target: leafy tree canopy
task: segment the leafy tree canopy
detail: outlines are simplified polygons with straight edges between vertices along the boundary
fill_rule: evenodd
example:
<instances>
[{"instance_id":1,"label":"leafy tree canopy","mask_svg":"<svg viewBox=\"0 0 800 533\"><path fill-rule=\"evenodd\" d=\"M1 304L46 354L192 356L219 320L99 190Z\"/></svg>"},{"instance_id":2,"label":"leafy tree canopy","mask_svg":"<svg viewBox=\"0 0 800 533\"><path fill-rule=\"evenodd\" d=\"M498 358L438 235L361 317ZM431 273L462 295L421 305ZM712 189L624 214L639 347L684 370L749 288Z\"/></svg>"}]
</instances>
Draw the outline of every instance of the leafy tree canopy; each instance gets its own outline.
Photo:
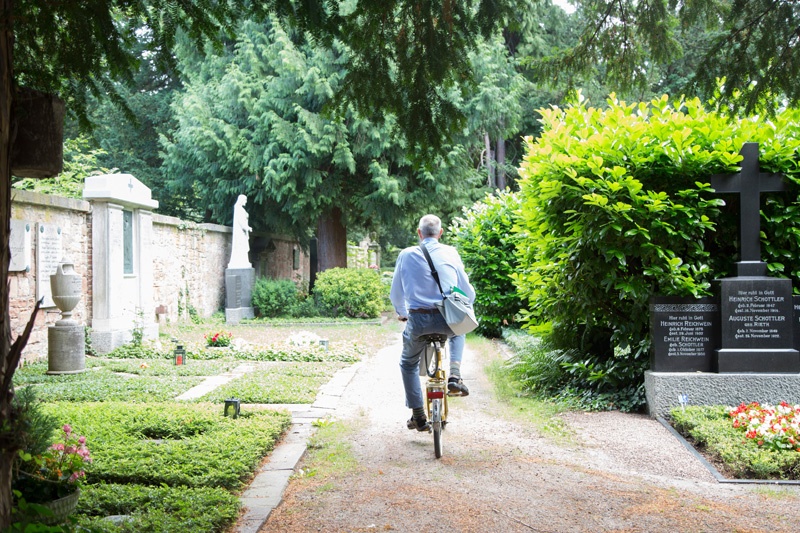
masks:
<instances>
[{"instance_id":1,"label":"leafy tree canopy","mask_svg":"<svg viewBox=\"0 0 800 533\"><path fill-rule=\"evenodd\" d=\"M732 111L748 113L759 110L774 110L789 101L793 105L800 102L800 47L797 42L800 29L800 4L793 0L735 0L731 2L700 0L681 2L674 0L581 0L576 3L586 26L577 44L567 49L554 50L547 59L530 62L538 79L575 85L575 76L589 72L600 65L606 73L610 87L625 91L645 89L652 81L653 71L679 58L690 48L700 58L680 88L686 95L714 94L719 79L725 80L720 96ZM710 32L700 49L691 41L688 32L702 28Z\"/></svg>"}]
</instances>

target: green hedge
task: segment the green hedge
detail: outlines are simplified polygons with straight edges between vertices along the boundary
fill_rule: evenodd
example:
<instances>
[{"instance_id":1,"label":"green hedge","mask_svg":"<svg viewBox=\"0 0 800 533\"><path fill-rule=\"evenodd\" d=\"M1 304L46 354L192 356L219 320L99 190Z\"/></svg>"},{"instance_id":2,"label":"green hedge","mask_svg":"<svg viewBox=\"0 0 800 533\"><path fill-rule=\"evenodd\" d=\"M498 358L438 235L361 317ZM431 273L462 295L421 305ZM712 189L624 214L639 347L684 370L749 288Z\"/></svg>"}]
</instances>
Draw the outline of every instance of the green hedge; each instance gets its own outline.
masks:
<instances>
[{"instance_id":1,"label":"green hedge","mask_svg":"<svg viewBox=\"0 0 800 533\"><path fill-rule=\"evenodd\" d=\"M271 317L286 316L290 314L292 309L300 303L297 286L290 280L276 280L264 278L258 278L254 285L252 293L252 302L259 315L263 317Z\"/></svg>"},{"instance_id":2,"label":"green hedge","mask_svg":"<svg viewBox=\"0 0 800 533\"><path fill-rule=\"evenodd\" d=\"M528 302L528 324L552 323L551 345L563 351L563 371L579 377L583 388L597 392L626 389L639 396L648 358L648 299L653 295L701 296L710 294L712 280L733 272L738 238L738 210L724 202L735 203L735 198L714 194L708 183L712 174L737 172L743 142L760 142L762 170L785 172L790 180L788 193L764 195L764 258L773 273L791 276L796 288L800 287L800 264L786 260L800 255L800 205L798 201L800 128L799 110L787 110L772 119L760 118L734 119L704 107L698 99L670 101L666 96L648 103L628 104L611 98L606 109L591 108L582 103L567 108L540 109L545 130L539 139L528 139L526 155L520 170L519 269L513 276L522 298Z\"/></svg>"},{"instance_id":3,"label":"green hedge","mask_svg":"<svg viewBox=\"0 0 800 533\"><path fill-rule=\"evenodd\" d=\"M479 321L478 332L486 336L499 337L503 328L514 325L522 303L512 279L512 274L517 271L516 247L519 237L513 230L520 202L518 194L506 191L493 195L487 194L486 198L465 211L464 216L454 220L450 233L453 245L458 249L476 292L474 308Z\"/></svg>"},{"instance_id":4,"label":"green hedge","mask_svg":"<svg viewBox=\"0 0 800 533\"><path fill-rule=\"evenodd\" d=\"M382 282L380 274L373 269L363 268L332 268L320 273L314 286L314 292L321 306L328 312L335 316L342 315L355 318L377 318L387 307L387 302L389 287Z\"/></svg>"}]
</instances>

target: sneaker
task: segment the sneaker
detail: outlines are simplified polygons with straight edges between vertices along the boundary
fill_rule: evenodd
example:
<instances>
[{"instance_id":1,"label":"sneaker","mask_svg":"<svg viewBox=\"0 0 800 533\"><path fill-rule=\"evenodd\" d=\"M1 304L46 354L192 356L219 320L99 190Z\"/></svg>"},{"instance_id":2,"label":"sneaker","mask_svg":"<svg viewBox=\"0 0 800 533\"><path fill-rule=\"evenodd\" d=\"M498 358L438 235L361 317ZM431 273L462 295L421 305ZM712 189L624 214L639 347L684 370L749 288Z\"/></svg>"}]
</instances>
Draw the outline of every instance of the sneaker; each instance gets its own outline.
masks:
<instances>
[{"instance_id":1,"label":"sneaker","mask_svg":"<svg viewBox=\"0 0 800 533\"><path fill-rule=\"evenodd\" d=\"M448 380L448 394L456 396L469 396L469 390L460 377L450 377Z\"/></svg>"},{"instance_id":2,"label":"sneaker","mask_svg":"<svg viewBox=\"0 0 800 533\"><path fill-rule=\"evenodd\" d=\"M430 425L425 417L418 418L412 417L407 422L407 427L410 431L415 429L420 432L429 431L430 429Z\"/></svg>"}]
</instances>

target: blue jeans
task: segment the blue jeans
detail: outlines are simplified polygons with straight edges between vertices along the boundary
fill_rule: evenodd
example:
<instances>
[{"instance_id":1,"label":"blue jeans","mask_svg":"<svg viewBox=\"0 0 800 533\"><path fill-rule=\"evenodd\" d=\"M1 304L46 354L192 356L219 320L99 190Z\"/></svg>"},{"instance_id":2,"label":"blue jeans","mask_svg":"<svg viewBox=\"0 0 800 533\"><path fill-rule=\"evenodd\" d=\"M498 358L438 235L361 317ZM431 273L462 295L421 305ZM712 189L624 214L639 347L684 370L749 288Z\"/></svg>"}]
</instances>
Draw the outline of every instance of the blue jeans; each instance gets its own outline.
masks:
<instances>
[{"instance_id":1,"label":"blue jeans","mask_svg":"<svg viewBox=\"0 0 800 533\"><path fill-rule=\"evenodd\" d=\"M465 342L465 335L455 336L445 321L443 316L439 312L431 314L410 313L403 335L403 348L400 365L405 392L407 408L418 408L423 406L423 400L419 374L419 364L422 353L427 344L419 339L423 335L438 333L445 334L449 337L451 363L461 363Z\"/></svg>"}]
</instances>

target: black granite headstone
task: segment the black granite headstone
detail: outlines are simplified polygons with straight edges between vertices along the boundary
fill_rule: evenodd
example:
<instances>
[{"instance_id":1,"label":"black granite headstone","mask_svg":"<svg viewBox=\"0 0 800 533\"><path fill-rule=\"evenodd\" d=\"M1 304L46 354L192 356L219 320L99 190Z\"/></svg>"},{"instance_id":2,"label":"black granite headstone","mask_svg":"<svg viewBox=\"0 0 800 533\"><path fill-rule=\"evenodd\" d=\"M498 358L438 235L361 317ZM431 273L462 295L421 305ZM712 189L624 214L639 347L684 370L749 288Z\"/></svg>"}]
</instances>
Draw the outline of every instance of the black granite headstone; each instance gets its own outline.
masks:
<instances>
[{"instance_id":1,"label":"black granite headstone","mask_svg":"<svg viewBox=\"0 0 800 533\"><path fill-rule=\"evenodd\" d=\"M719 341L719 306L715 298L652 297L649 304L651 337L650 370L660 372L710 372L713 367L715 351Z\"/></svg>"},{"instance_id":2,"label":"black granite headstone","mask_svg":"<svg viewBox=\"0 0 800 533\"><path fill-rule=\"evenodd\" d=\"M738 277L719 280L721 319L721 341L717 356L716 371L721 372L754 372L773 373L800 372L800 352L794 348L794 315L791 280L765 277Z\"/></svg>"}]
</instances>

